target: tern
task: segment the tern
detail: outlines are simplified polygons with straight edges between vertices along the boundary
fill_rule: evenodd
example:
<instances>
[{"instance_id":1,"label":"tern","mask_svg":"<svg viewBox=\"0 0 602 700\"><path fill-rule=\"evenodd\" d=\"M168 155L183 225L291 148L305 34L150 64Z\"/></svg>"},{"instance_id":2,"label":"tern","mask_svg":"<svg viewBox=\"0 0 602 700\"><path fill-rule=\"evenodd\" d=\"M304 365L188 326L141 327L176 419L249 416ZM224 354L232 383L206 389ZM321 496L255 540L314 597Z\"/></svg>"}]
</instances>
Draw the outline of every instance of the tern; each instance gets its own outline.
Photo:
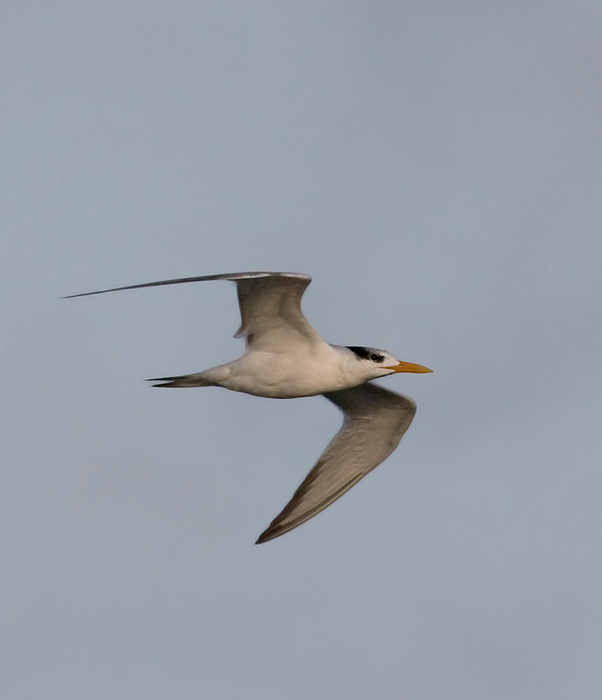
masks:
<instances>
[{"instance_id":1,"label":"tern","mask_svg":"<svg viewBox=\"0 0 602 700\"><path fill-rule=\"evenodd\" d=\"M246 348L242 358L194 374L150 379L156 387L196 387L217 386L262 397L282 399L323 395L344 413L342 426L284 508L257 540L258 544L274 539L306 522L334 502L383 461L395 450L414 417L417 406L412 399L371 383L375 379L398 373L428 373L433 371L423 366L398 360L386 351L370 347L332 345L324 341L306 320L301 310L301 299L311 280L310 275L288 272L247 272L181 278L127 286L73 295L69 298L140 288L185 283L220 280L235 281L242 323L234 338L245 338Z\"/></svg>"}]
</instances>

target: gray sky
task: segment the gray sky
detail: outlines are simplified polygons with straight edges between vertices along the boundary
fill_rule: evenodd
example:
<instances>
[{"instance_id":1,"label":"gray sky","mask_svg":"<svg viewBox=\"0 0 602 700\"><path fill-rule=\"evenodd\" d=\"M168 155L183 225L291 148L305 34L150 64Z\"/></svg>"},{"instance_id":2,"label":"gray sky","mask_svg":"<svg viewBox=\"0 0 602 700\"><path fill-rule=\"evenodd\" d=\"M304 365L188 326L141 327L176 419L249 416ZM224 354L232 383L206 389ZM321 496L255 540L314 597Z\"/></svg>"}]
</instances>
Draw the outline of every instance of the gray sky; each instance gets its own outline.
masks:
<instances>
[{"instance_id":1,"label":"gray sky","mask_svg":"<svg viewBox=\"0 0 602 700\"><path fill-rule=\"evenodd\" d=\"M2 380L0 498L0 695L10 700L163 700L167 698L378 700L599 700L602 685L601 332L602 296L602 6L586 0L513 2L161 2L45 3L23 0L0 10L1 187L0 287ZM152 289L61 302L62 295L165 278L255 269L304 271L315 277L303 303L308 320L332 343L372 345L435 369L435 374L389 378L382 384L413 396L420 410L395 455L336 504L295 532L257 548L253 542L291 495L340 424L338 411L321 398L278 402L212 389L157 392L143 378L199 371L241 353L234 285L223 283Z\"/></svg>"}]
</instances>

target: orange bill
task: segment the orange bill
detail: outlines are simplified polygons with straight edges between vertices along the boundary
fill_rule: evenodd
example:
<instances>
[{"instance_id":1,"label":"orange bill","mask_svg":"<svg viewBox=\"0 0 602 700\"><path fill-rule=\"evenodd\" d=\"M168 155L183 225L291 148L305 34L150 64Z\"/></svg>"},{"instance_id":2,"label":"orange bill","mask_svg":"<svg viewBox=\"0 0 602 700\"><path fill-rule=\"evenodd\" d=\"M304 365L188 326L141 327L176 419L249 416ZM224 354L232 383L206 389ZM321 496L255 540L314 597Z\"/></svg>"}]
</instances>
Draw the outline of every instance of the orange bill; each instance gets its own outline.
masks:
<instances>
[{"instance_id":1,"label":"orange bill","mask_svg":"<svg viewBox=\"0 0 602 700\"><path fill-rule=\"evenodd\" d=\"M430 373L433 371L426 367L417 364L406 362L400 362L393 366L384 368L387 369L394 370L395 373Z\"/></svg>"}]
</instances>

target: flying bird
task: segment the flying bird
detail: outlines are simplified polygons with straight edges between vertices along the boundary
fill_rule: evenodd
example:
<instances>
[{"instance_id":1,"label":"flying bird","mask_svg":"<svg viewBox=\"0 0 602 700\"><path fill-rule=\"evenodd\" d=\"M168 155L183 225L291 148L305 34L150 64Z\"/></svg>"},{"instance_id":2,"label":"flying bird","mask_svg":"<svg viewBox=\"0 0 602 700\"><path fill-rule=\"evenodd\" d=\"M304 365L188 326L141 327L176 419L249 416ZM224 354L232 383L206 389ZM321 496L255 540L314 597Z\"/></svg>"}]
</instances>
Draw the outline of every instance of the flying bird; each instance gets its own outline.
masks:
<instances>
[{"instance_id":1,"label":"flying bird","mask_svg":"<svg viewBox=\"0 0 602 700\"><path fill-rule=\"evenodd\" d=\"M236 283L242 323L234 337L246 339L245 354L237 360L193 374L150 379L156 387L194 387L217 386L262 397L283 399L323 395L344 413L344 423L288 503L257 540L256 545L271 540L299 526L330 505L388 457L396 448L414 417L416 405L412 399L371 383L375 379L397 373L427 373L433 371L417 364L400 361L386 351L370 347L332 345L324 341L306 320L301 310L301 299L312 278L306 274L286 272L247 272L182 278L134 285L68 296L70 298L131 289L201 281L230 280Z\"/></svg>"}]
</instances>

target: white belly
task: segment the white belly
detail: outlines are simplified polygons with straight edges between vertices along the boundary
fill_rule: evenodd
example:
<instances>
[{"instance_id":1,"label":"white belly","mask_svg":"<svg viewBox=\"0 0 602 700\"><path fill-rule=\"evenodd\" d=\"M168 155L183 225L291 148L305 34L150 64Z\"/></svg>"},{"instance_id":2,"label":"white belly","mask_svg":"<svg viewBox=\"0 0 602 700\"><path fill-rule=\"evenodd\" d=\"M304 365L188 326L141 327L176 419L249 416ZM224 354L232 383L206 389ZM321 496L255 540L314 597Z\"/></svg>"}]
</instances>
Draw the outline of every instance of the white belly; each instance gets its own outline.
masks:
<instances>
[{"instance_id":1,"label":"white belly","mask_svg":"<svg viewBox=\"0 0 602 700\"><path fill-rule=\"evenodd\" d=\"M268 398L292 398L315 395L347 388L354 385L342 371L338 353L331 347L325 344L325 348L320 347L316 352L305 352L297 354L251 351L230 365L231 372L227 379L219 384L225 388Z\"/></svg>"}]
</instances>

